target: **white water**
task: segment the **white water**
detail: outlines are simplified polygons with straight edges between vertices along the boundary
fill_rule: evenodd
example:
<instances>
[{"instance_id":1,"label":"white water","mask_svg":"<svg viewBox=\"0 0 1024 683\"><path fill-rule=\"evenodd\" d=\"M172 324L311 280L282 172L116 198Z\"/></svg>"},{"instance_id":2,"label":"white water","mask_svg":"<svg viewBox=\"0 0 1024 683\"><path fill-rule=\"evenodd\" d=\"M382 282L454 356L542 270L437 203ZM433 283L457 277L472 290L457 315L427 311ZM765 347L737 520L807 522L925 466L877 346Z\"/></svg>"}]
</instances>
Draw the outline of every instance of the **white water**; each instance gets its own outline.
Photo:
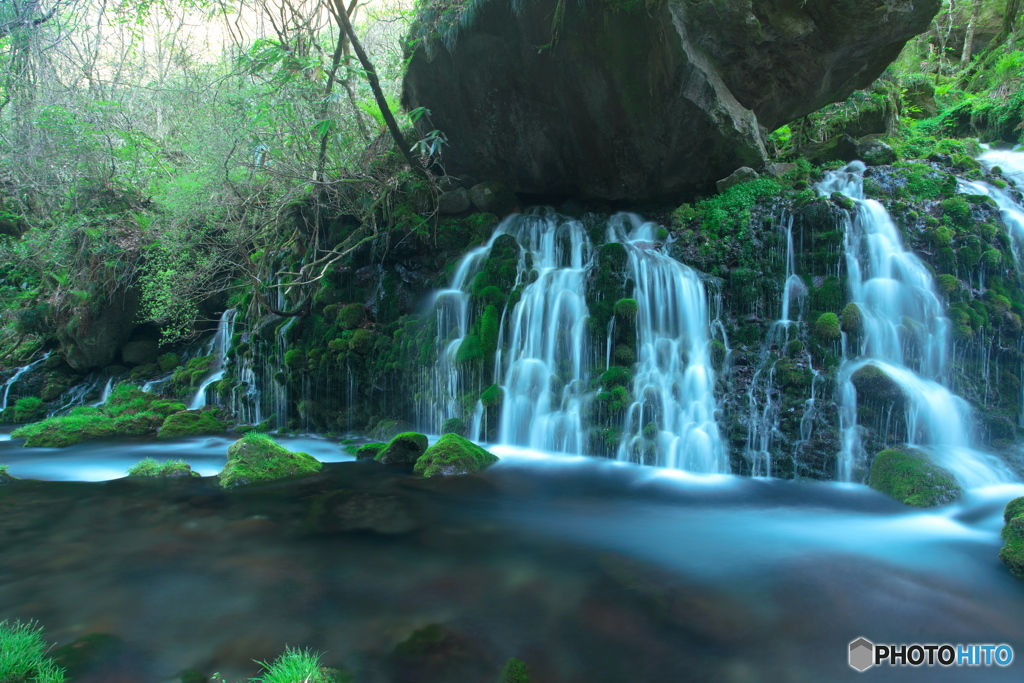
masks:
<instances>
[{"instance_id":1,"label":"white water","mask_svg":"<svg viewBox=\"0 0 1024 683\"><path fill-rule=\"evenodd\" d=\"M590 377L588 326L589 311L585 300L584 285L594 250L583 224L548 210L511 217L502 226L503 231L514 236L531 259L521 258L517 283L524 282L529 275L528 265L538 272L536 280L524 288L520 300L503 318L495 367L504 396L499 428L499 442L557 452L580 453L583 449L582 408Z\"/></svg>"},{"instance_id":2,"label":"white water","mask_svg":"<svg viewBox=\"0 0 1024 683\"><path fill-rule=\"evenodd\" d=\"M35 361L24 366L18 368L12 376L8 379L4 385L2 395L0 398L0 412L8 407L8 401L11 389L22 375L44 361L52 354L49 350L41 357Z\"/></svg>"},{"instance_id":3,"label":"white water","mask_svg":"<svg viewBox=\"0 0 1024 683\"><path fill-rule=\"evenodd\" d=\"M780 433L780 403L776 400L778 391L775 376L776 365L781 358L785 357L787 344L792 340L798 340L799 323L803 319L808 291L806 285L797 273L793 235L793 216L789 215L786 221L786 275L781 304L781 317L770 326L761 350L757 369L752 377L748 393L747 437L745 449L745 456L751 464L751 473L755 476L772 476L771 447ZM812 397L805 402L804 413L801 423L801 442L810 440L815 398L812 385ZM796 318L791 317L795 302ZM805 365L810 366L809 358L805 358Z\"/></svg>"},{"instance_id":4,"label":"white water","mask_svg":"<svg viewBox=\"0 0 1024 683\"><path fill-rule=\"evenodd\" d=\"M844 336L844 361L839 371L840 427L842 434L838 479L849 482L860 475L867 457L861 442L862 428L857 422L857 394L851 378L856 371L871 363L897 383L904 393L908 443L932 453L968 487L1013 480L1011 475L995 458L971 449L970 410L966 403L942 385L946 374L949 325L929 271L917 257L905 249L896 226L880 203L863 197L863 163L854 162L842 169L828 174L817 190L826 197L836 191L854 200L855 206L844 218L846 264L850 299L860 307L863 326L856 349Z\"/></svg>"},{"instance_id":5,"label":"white water","mask_svg":"<svg viewBox=\"0 0 1024 683\"><path fill-rule=\"evenodd\" d=\"M222 315L219 321L217 330L209 343L204 355L215 354L216 358L209 372L190 402L189 409L194 411L207 405L206 393L208 386L224 378L226 357L230 347L230 341L233 333L234 309L227 309Z\"/></svg>"},{"instance_id":6,"label":"white water","mask_svg":"<svg viewBox=\"0 0 1024 683\"><path fill-rule=\"evenodd\" d=\"M643 451L653 445L656 465L699 473L725 473L729 471L728 457L716 422L715 377L709 352L710 330L707 297L699 275L695 271L658 250L655 234L658 226L630 214L618 214L609 221L607 240L621 243L626 247L631 277L635 283L634 298L638 301L637 330L638 363L633 367L632 402L628 409L617 456L619 460L644 462ZM654 440L644 436L646 425L656 424Z\"/></svg>"}]
</instances>

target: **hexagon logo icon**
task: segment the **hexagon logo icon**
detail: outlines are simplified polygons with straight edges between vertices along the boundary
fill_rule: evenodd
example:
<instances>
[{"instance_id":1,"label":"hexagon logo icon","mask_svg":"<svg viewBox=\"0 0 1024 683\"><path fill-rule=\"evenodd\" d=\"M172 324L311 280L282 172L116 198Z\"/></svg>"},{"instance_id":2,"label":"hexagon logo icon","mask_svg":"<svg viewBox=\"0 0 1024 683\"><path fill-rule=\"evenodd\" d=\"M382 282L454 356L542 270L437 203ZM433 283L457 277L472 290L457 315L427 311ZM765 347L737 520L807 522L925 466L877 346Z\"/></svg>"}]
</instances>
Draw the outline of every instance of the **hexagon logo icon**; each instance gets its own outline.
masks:
<instances>
[{"instance_id":1,"label":"hexagon logo icon","mask_svg":"<svg viewBox=\"0 0 1024 683\"><path fill-rule=\"evenodd\" d=\"M861 673L874 665L874 644L862 637L861 637L849 644L849 665Z\"/></svg>"}]
</instances>

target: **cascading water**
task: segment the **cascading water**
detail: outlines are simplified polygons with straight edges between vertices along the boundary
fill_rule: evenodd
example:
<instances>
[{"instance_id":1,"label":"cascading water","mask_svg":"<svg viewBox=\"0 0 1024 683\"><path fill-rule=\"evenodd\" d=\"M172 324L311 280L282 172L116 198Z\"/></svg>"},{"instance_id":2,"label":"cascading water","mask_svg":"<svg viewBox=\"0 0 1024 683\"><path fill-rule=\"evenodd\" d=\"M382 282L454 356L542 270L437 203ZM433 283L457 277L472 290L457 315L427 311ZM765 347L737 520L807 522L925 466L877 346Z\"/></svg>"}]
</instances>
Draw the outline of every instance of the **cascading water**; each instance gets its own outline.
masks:
<instances>
[{"instance_id":1,"label":"cascading water","mask_svg":"<svg viewBox=\"0 0 1024 683\"><path fill-rule=\"evenodd\" d=\"M864 198L863 185L864 163L854 162L840 170L828 174L817 189L825 197L837 192L854 201L854 209L844 212L844 249L850 298L860 311L861 330L856 340L844 338L844 360L839 372L840 427L842 434L838 479L851 482L866 461L857 417L858 399L854 379L857 372L870 365L897 384L904 398L907 443L928 451L937 462L953 472L966 487L1009 480L1011 475L993 458L970 448L970 410L967 403L942 386L946 373L949 325L929 271L916 256L905 250L897 228L880 202Z\"/></svg>"},{"instance_id":2,"label":"cascading water","mask_svg":"<svg viewBox=\"0 0 1024 683\"><path fill-rule=\"evenodd\" d=\"M788 343L798 341L799 323L803 318L808 292L807 286L797 273L793 234L793 217L791 213L785 221L786 229L786 276L781 303L781 317L771 324L762 348L757 368L752 378L748 392L747 442L745 448L745 456L751 464L751 471L754 476L772 476L771 448L780 431L779 424L781 406L777 400L777 385L775 372L779 361L786 355ZM812 380L812 395L805 405L801 429L801 441L810 440L813 419L814 393ZM804 358L805 364L810 367L809 359ZM795 304L796 316L792 318Z\"/></svg>"},{"instance_id":3,"label":"cascading water","mask_svg":"<svg viewBox=\"0 0 1024 683\"><path fill-rule=\"evenodd\" d=\"M710 327L707 298L700 277L695 271L657 250L656 225L629 214L617 214L609 223L607 238L626 246L630 273L635 285L638 362L634 369L631 399L618 452L619 460L642 461L643 450L653 445L656 465L702 473L729 472L728 457L716 423L715 377L710 354Z\"/></svg>"},{"instance_id":4,"label":"cascading water","mask_svg":"<svg viewBox=\"0 0 1024 683\"><path fill-rule=\"evenodd\" d=\"M222 314L218 324L218 328L205 351L205 355L215 355L215 360L209 372L201 383L199 388L189 404L189 410L197 410L208 404L206 393L209 386L223 378L225 373L225 362L230 346L230 341L233 333L234 309L228 309Z\"/></svg>"},{"instance_id":5,"label":"cascading water","mask_svg":"<svg viewBox=\"0 0 1024 683\"><path fill-rule=\"evenodd\" d=\"M504 399L499 428L500 443L579 454L583 449L582 404L590 376L588 325L589 311L585 299L584 286L594 249L582 222L546 210L511 217L502 225L502 231L515 237L522 247L517 285L535 279L523 289L520 299L504 318L499 336L507 344L499 344L495 365Z\"/></svg>"},{"instance_id":6,"label":"cascading water","mask_svg":"<svg viewBox=\"0 0 1024 683\"><path fill-rule=\"evenodd\" d=\"M10 378L4 383L2 394L0 394L0 412L8 407L8 403L11 390L20 377L33 368L46 360L52 353L48 351L40 358L33 362L18 368Z\"/></svg>"}]
</instances>

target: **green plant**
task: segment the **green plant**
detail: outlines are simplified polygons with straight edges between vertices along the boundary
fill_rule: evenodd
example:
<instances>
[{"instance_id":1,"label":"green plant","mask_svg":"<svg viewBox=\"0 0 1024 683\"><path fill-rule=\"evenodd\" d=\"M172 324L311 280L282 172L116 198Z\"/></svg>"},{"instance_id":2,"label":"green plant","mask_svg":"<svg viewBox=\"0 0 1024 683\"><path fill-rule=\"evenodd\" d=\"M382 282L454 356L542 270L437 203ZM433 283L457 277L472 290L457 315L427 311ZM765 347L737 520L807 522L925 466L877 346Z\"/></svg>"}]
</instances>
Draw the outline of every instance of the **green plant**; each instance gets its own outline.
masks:
<instances>
[{"instance_id":1,"label":"green plant","mask_svg":"<svg viewBox=\"0 0 1024 683\"><path fill-rule=\"evenodd\" d=\"M258 662L265 670L257 677L249 680L253 683L343 683L350 680L349 676L340 671L324 667L321 662L322 654L313 652L309 649L286 648L285 652L272 662Z\"/></svg>"},{"instance_id":2,"label":"green plant","mask_svg":"<svg viewBox=\"0 0 1024 683\"><path fill-rule=\"evenodd\" d=\"M0 624L0 680L4 683L61 683L66 680L64 670L53 662L47 655L48 646L44 640L42 627L36 623L4 620Z\"/></svg>"}]
</instances>

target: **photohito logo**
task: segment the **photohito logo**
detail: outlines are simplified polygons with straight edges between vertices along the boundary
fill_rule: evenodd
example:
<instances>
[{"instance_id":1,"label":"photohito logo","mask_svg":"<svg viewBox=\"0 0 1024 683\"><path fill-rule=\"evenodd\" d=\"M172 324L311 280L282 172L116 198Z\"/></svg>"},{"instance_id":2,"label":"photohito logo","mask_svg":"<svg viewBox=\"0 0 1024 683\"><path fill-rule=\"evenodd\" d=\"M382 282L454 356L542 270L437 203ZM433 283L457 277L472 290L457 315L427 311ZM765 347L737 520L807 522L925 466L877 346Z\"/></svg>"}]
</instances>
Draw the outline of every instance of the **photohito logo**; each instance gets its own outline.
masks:
<instances>
[{"instance_id":1,"label":"photohito logo","mask_svg":"<svg viewBox=\"0 0 1024 683\"><path fill-rule=\"evenodd\" d=\"M886 665L893 666L994 666L1008 667L1013 661L1013 649L1007 644L912 644L908 645L876 644L861 637L849 643L849 665L861 673L874 666Z\"/></svg>"}]
</instances>

